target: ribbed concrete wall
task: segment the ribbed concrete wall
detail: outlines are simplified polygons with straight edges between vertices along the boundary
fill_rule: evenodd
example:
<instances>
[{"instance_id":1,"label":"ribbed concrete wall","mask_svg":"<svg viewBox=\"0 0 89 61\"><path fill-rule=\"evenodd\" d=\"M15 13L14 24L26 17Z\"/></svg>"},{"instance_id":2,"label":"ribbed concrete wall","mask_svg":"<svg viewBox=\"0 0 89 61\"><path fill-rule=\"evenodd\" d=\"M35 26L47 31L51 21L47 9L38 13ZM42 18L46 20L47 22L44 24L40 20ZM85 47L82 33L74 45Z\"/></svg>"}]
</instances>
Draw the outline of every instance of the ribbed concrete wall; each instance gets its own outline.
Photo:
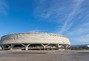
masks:
<instances>
[{"instance_id":1,"label":"ribbed concrete wall","mask_svg":"<svg viewBox=\"0 0 89 61\"><path fill-rule=\"evenodd\" d=\"M2 42L0 43L4 44L17 43L50 43L57 44L55 43L62 44L70 44L70 42L68 38L58 35L54 34L42 33L22 33L18 34L13 34L2 36L1 39Z\"/></svg>"}]
</instances>

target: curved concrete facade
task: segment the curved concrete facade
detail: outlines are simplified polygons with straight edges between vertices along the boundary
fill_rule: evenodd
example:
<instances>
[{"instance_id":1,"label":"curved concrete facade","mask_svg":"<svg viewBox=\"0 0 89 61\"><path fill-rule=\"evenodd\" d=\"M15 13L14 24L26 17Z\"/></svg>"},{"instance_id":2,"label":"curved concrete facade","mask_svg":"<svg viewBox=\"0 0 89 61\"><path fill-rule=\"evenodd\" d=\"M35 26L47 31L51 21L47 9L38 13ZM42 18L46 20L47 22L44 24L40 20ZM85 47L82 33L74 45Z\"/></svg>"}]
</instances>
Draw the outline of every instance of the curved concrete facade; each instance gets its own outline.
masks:
<instances>
[{"instance_id":1,"label":"curved concrete facade","mask_svg":"<svg viewBox=\"0 0 89 61\"><path fill-rule=\"evenodd\" d=\"M46 33L32 32L28 33L25 33L13 34L6 35L1 37L1 43L4 47L4 45L10 45L8 46L19 44L24 45L22 46L27 46L28 45L27 49L28 51L28 47L32 44L40 44L44 47L46 46L44 45L54 44L59 46L60 45L70 45L70 42L68 38L66 37L54 34ZM25 48L26 48L27 47L25 47Z\"/></svg>"}]
</instances>

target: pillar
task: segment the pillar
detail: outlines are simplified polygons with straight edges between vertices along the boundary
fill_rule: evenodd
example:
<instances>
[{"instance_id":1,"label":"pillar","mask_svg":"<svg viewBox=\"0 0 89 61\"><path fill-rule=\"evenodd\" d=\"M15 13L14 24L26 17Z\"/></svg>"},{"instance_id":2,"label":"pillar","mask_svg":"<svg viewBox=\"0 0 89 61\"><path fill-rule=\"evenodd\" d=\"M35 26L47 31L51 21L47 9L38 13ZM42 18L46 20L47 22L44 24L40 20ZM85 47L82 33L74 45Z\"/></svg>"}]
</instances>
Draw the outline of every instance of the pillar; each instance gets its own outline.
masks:
<instances>
[{"instance_id":1,"label":"pillar","mask_svg":"<svg viewBox=\"0 0 89 61\"><path fill-rule=\"evenodd\" d=\"M49 44L46 45L42 44L41 45L43 46L44 50Z\"/></svg>"},{"instance_id":2,"label":"pillar","mask_svg":"<svg viewBox=\"0 0 89 61\"><path fill-rule=\"evenodd\" d=\"M26 51L28 51L28 46L31 44L24 45L26 44L22 44L25 48Z\"/></svg>"},{"instance_id":3,"label":"pillar","mask_svg":"<svg viewBox=\"0 0 89 61\"><path fill-rule=\"evenodd\" d=\"M59 44L57 44L57 49L59 49Z\"/></svg>"},{"instance_id":4,"label":"pillar","mask_svg":"<svg viewBox=\"0 0 89 61\"><path fill-rule=\"evenodd\" d=\"M25 50L28 51L28 46L25 46Z\"/></svg>"},{"instance_id":5,"label":"pillar","mask_svg":"<svg viewBox=\"0 0 89 61\"><path fill-rule=\"evenodd\" d=\"M13 50L13 45L11 43L10 48L10 50Z\"/></svg>"},{"instance_id":6,"label":"pillar","mask_svg":"<svg viewBox=\"0 0 89 61\"><path fill-rule=\"evenodd\" d=\"M2 45L1 44L2 50L4 50L4 46Z\"/></svg>"}]
</instances>

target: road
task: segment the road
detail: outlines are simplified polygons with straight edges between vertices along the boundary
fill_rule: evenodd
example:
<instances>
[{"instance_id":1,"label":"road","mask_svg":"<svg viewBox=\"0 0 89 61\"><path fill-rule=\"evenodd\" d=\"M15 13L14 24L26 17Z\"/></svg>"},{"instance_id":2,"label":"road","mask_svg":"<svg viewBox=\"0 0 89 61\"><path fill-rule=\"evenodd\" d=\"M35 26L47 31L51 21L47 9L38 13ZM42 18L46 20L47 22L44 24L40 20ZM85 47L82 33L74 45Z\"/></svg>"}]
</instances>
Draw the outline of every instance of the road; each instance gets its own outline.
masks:
<instances>
[{"instance_id":1,"label":"road","mask_svg":"<svg viewBox=\"0 0 89 61\"><path fill-rule=\"evenodd\" d=\"M32 51L0 51L0 61L89 61L89 51L87 50L58 50L60 51L56 50L54 50L50 51L52 50L46 51L34 51L30 50Z\"/></svg>"}]
</instances>

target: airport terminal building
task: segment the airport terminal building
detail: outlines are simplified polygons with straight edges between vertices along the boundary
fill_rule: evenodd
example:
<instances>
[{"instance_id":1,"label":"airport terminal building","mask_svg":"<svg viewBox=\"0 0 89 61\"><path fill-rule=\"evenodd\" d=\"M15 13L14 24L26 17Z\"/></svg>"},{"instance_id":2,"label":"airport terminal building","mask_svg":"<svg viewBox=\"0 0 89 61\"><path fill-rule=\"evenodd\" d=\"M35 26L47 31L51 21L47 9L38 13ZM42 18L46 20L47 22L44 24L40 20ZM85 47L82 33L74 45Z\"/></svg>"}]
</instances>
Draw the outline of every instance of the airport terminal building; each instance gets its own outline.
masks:
<instances>
[{"instance_id":1,"label":"airport terminal building","mask_svg":"<svg viewBox=\"0 0 89 61\"><path fill-rule=\"evenodd\" d=\"M6 35L1 37L0 43L3 50L55 50L64 49L68 48L68 47L70 44L70 42L68 38L64 36L59 35L50 33L36 32L28 32L30 33L25 33L11 34Z\"/></svg>"}]
</instances>

